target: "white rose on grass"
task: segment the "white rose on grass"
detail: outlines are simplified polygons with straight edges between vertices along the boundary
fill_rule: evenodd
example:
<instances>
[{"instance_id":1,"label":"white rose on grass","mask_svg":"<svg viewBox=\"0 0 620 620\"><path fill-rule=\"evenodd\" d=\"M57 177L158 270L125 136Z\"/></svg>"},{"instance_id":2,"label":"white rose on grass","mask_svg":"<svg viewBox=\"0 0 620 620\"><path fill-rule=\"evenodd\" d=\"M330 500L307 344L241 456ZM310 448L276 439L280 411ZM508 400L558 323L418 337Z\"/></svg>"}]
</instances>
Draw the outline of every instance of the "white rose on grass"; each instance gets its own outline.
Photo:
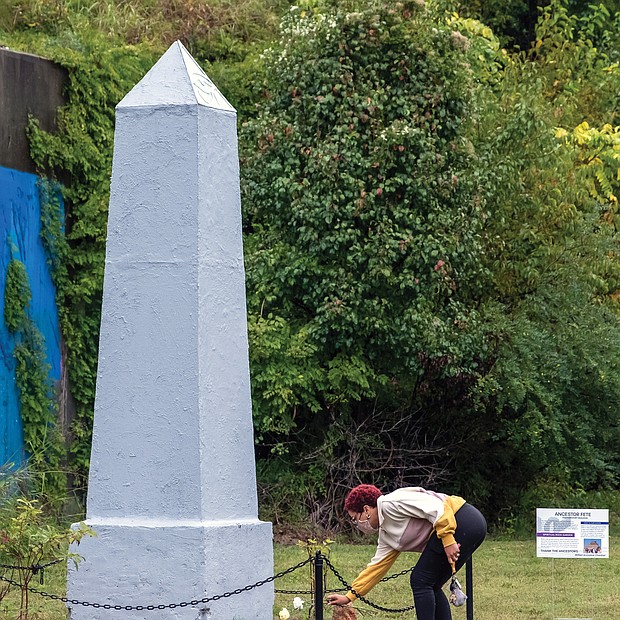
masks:
<instances>
[{"instance_id":1,"label":"white rose on grass","mask_svg":"<svg viewBox=\"0 0 620 620\"><path fill-rule=\"evenodd\" d=\"M290 614L287 608L284 608L278 613L280 620L287 620L290 618Z\"/></svg>"},{"instance_id":2,"label":"white rose on grass","mask_svg":"<svg viewBox=\"0 0 620 620\"><path fill-rule=\"evenodd\" d=\"M295 597L293 601L293 606L295 610L301 610L303 609L304 601L299 597Z\"/></svg>"}]
</instances>

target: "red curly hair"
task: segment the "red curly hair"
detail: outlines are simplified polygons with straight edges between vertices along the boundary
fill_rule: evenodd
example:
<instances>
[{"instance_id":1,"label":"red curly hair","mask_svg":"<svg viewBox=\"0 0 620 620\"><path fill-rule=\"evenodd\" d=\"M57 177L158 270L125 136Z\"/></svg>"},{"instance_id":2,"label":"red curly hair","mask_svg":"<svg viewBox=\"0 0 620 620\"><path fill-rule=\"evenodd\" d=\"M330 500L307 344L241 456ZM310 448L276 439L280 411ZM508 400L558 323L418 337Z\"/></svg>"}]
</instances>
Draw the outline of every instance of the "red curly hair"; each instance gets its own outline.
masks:
<instances>
[{"instance_id":1,"label":"red curly hair","mask_svg":"<svg viewBox=\"0 0 620 620\"><path fill-rule=\"evenodd\" d=\"M377 506L377 498L381 496L382 492L376 486L372 485L363 484L357 486L350 490L345 499L344 506L345 510L349 510L358 513L363 511L364 506L369 506L373 508Z\"/></svg>"}]
</instances>

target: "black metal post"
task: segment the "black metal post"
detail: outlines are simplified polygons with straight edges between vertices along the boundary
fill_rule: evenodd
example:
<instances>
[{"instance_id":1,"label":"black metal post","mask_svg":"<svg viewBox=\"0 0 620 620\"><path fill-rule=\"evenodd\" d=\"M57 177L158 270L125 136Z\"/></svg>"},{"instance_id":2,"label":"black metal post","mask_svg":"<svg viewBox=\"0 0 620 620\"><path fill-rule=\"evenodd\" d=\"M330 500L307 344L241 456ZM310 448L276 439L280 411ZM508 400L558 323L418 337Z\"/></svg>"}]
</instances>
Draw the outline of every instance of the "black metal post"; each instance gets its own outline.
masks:
<instances>
[{"instance_id":1,"label":"black metal post","mask_svg":"<svg viewBox=\"0 0 620 620\"><path fill-rule=\"evenodd\" d=\"M466 594L467 598L466 603L466 620L474 620L473 592L473 573L472 558L470 557L466 563Z\"/></svg>"},{"instance_id":2,"label":"black metal post","mask_svg":"<svg viewBox=\"0 0 620 620\"><path fill-rule=\"evenodd\" d=\"M320 550L317 550L314 563L315 571L315 599L314 603L315 609L315 620L323 620L323 600L324 596L323 583L323 556Z\"/></svg>"}]
</instances>

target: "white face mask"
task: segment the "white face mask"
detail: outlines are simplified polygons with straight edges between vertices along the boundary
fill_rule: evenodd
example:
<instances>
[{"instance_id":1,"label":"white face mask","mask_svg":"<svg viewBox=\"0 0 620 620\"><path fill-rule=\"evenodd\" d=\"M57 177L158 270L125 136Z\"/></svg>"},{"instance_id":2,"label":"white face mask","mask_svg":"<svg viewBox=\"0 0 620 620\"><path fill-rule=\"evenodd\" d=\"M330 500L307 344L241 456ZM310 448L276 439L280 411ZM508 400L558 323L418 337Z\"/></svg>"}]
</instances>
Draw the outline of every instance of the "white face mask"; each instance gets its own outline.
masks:
<instances>
[{"instance_id":1,"label":"white face mask","mask_svg":"<svg viewBox=\"0 0 620 620\"><path fill-rule=\"evenodd\" d=\"M358 520L356 526L359 530L366 534L372 534L377 532L378 528L373 527L370 522L370 518L365 519L364 521Z\"/></svg>"}]
</instances>

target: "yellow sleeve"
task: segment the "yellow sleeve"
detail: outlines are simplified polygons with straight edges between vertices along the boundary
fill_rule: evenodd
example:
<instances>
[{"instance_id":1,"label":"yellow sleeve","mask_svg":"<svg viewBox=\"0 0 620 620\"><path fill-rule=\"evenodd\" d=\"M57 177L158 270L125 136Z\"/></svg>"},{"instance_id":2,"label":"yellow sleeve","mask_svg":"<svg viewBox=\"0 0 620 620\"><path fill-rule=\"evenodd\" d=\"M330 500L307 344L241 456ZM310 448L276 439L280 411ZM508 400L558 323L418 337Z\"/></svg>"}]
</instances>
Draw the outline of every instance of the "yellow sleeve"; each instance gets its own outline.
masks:
<instances>
[{"instance_id":1,"label":"yellow sleeve","mask_svg":"<svg viewBox=\"0 0 620 620\"><path fill-rule=\"evenodd\" d=\"M446 547L456 543L454 536L456 529L456 524L455 513L464 505L465 500L457 496L448 496L444 502L444 511L441 517L435 523L434 528L444 547Z\"/></svg>"},{"instance_id":2,"label":"yellow sleeve","mask_svg":"<svg viewBox=\"0 0 620 620\"><path fill-rule=\"evenodd\" d=\"M388 553L382 558L378 562L369 564L358 576L352 583L352 589L358 594L363 596L373 588L384 576L400 554L400 551L394 550ZM352 602L358 597L350 590L346 595Z\"/></svg>"}]
</instances>

